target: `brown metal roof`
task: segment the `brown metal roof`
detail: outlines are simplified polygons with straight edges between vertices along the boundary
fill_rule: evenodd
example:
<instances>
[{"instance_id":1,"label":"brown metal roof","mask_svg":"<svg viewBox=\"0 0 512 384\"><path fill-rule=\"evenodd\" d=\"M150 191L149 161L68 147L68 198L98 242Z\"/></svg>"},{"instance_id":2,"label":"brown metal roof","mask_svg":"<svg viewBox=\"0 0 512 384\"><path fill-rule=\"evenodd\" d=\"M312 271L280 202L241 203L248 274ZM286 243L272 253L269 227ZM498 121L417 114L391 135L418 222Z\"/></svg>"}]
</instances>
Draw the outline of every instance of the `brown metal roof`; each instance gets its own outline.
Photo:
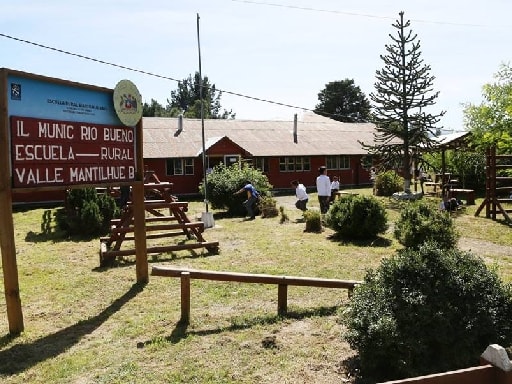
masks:
<instances>
[{"instance_id":1,"label":"brown metal roof","mask_svg":"<svg viewBox=\"0 0 512 384\"><path fill-rule=\"evenodd\" d=\"M305 114L302 120L297 122L297 143L294 142L294 121L266 121L226 119L204 120L205 146L207 149L225 136L254 156L352 155L365 154L358 140L368 144L374 143L375 125L368 123L344 123L313 114ZM167 158L196 157L202 153L202 124L200 119L183 119L183 128L180 133L178 126L178 118L143 117L144 145L143 152L145 158Z\"/></svg>"}]
</instances>

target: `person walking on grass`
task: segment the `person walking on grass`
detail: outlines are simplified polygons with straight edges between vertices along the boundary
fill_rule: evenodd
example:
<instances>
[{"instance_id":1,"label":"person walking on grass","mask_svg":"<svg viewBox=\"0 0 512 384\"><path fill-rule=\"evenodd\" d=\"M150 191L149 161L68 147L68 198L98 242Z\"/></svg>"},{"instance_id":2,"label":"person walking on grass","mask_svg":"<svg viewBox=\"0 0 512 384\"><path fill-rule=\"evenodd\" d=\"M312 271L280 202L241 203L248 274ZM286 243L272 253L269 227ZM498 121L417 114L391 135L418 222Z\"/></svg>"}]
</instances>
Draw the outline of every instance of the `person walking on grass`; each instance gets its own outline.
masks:
<instances>
[{"instance_id":1,"label":"person walking on grass","mask_svg":"<svg viewBox=\"0 0 512 384\"><path fill-rule=\"evenodd\" d=\"M329 208L331 193L331 183L329 178L327 175L327 169L325 166L321 166L318 170L319 174L316 179L316 184L318 196L318 200L320 204L320 210L322 214L326 214Z\"/></svg>"},{"instance_id":2,"label":"person walking on grass","mask_svg":"<svg viewBox=\"0 0 512 384\"><path fill-rule=\"evenodd\" d=\"M308 195L305 186L297 180L292 180L291 185L295 188L295 192L297 199L297 200L295 204L296 208L302 211L307 211Z\"/></svg>"},{"instance_id":3,"label":"person walking on grass","mask_svg":"<svg viewBox=\"0 0 512 384\"><path fill-rule=\"evenodd\" d=\"M234 193L236 195L241 193L246 192L247 198L243 203L243 204L247 211L249 218L248 220L255 220L255 214L254 212L255 206L260 196L259 192L255 188L250 181L246 181L244 187Z\"/></svg>"}]
</instances>

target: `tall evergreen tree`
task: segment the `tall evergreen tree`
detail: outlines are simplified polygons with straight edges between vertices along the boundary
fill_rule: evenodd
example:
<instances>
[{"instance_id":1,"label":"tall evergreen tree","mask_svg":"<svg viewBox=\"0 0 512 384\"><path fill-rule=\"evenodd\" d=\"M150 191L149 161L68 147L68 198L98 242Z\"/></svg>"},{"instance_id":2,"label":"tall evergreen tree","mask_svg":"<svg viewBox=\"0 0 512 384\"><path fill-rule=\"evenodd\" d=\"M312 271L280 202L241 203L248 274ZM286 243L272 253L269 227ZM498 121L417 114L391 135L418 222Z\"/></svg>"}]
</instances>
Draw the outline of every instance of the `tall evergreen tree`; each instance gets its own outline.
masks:
<instances>
[{"instance_id":1,"label":"tall evergreen tree","mask_svg":"<svg viewBox=\"0 0 512 384\"><path fill-rule=\"evenodd\" d=\"M396 35L389 35L393 43L385 45L387 54L380 56L384 63L384 67L376 72L375 92L369 95L373 105L373 119L377 126L374 145L361 144L371 155L375 155L380 161L382 166L388 168L402 168L404 179L404 191L409 193L411 181L411 169L418 150L426 150L432 146L431 137L436 133L436 125L445 112L434 115L426 112L425 108L434 104L440 92L433 92L433 82L435 77L430 75L431 66L425 64L421 58L420 42L410 29L410 20L404 21L404 11L399 13L400 18L392 25L396 30Z\"/></svg>"},{"instance_id":2,"label":"tall evergreen tree","mask_svg":"<svg viewBox=\"0 0 512 384\"><path fill-rule=\"evenodd\" d=\"M346 80L329 82L325 87L318 95L319 104L315 108L314 112L321 115L331 118L338 121L347 122L361 122L368 121L370 116L370 104L365 95L358 86L356 86L353 79L344 79Z\"/></svg>"}]
</instances>

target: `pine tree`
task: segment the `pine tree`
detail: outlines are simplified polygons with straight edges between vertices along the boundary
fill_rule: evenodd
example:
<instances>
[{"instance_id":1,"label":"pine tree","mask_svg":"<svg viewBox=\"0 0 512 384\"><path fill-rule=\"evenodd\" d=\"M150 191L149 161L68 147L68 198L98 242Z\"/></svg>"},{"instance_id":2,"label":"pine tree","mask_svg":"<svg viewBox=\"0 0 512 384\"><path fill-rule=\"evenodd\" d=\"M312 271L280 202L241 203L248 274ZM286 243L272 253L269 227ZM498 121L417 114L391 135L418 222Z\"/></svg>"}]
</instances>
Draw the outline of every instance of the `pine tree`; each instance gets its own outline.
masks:
<instances>
[{"instance_id":1,"label":"pine tree","mask_svg":"<svg viewBox=\"0 0 512 384\"><path fill-rule=\"evenodd\" d=\"M426 150L432 146L431 138L437 130L436 125L445 112L434 115L425 112L426 107L434 105L439 93L433 91L433 82L435 77L430 75L431 66L425 64L421 58L420 42L410 29L410 20L404 23L404 11L399 13L400 19L391 25L396 29L396 36L389 34L392 43L385 46L387 54L380 56L384 63L384 67L376 72L375 93L371 93L369 97L373 103L373 112L372 117L377 126L374 145L361 144L369 153L379 159L381 166L387 168L402 168L404 179L404 192L410 192L411 176L411 169L418 151Z\"/></svg>"}]
</instances>

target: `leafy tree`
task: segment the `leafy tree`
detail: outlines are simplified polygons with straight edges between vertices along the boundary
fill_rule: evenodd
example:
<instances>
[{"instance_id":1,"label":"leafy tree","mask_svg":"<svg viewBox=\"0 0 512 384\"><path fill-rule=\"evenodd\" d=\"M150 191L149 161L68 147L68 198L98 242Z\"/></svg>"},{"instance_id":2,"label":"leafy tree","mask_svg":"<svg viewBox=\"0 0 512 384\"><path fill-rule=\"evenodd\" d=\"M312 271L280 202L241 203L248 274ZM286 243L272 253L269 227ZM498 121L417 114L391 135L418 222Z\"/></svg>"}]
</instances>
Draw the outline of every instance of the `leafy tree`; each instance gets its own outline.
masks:
<instances>
[{"instance_id":1,"label":"leafy tree","mask_svg":"<svg viewBox=\"0 0 512 384\"><path fill-rule=\"evenodd\" d=\"M151 103L144 102L143 107L143 116L148 117L166 117L170 116L170 115L162 105L157 102L157 100L151 99Z\"/></svg>"},{"instance_id":2,"label":"leafy tree","mask_svg":"<svg viewBox=\"0 0 512 384\"><path fill-rule=\"evenodd\" d=\"M384 67L376 72L375 93L370 94L374 110L372 117L377 126L377 132L375 136L375 144L371 145L362 144L368 151L370 155L376 155L383 167L392 168L401 166L404 178L404 191L409 193L411 181L411 169L414 152L418 146L425 149L433 147L431 137L436 131L436 126L444 112L435 115L427 113L425 109L434 104L440 92L433 92L433 82L435 78L429 74L431 67L425 64L421 58L420 43L410 29L410 21L404 22L404 12L399 12L400 18L392 25L396 30L396 36L390 35L392 43L385 46L388 54L380 56L384 63Z\"/></svg>"},{"instance_id":3,"label":"leafy tree","mask_svg":"<svg viewBox=\"0 0 512 384\"><path fill-rule=\"evenodd\" d=\"M472 132L472 139L480 147L496 146L498 153L512 153L512 68L508 65L502 63L499 70L494 76L496 82L483 85L483 100L479 105L467 104L464 110L464 118L466 127Z\"/></svg>"},{"instance_id":4,"label":"leafy tree","mask_svg":"<svg viewBox=\"0 0 512 384\"><path fill-rule=\"evenodd\" d=\"M370 104L365 95L358 86L356 86L353 79L345 79L345 80L330 82L326 84L325 89L318 93L319 104L316 105L314 112L321 115L331 118L338 121L347 122L364 122L369 120L370 114Z\"/></svg>"},{"instance_id":5,"label":"leafy tree","mask_svg":"<svg viewBox=\"0 0 512 384\"><path fill-rule=\"evenodd\" d=\"M200 89L201 81L199 72L196 72L193 79L190 74L189 77L178 83L178 89L171 92L171 100L167 99L168 104L166 110L172 117L176 117L181 113L188 118L201 118L201 94ZM235 114L231 111L223 110L221 113L221 106L220 101L222 92L216 90L215 84L211 84L207 76L204 76L202 82L203 89L202 94L204 106L204 118L211 119L223 119L234 118Z\"/></svg>"}]
</instances>

